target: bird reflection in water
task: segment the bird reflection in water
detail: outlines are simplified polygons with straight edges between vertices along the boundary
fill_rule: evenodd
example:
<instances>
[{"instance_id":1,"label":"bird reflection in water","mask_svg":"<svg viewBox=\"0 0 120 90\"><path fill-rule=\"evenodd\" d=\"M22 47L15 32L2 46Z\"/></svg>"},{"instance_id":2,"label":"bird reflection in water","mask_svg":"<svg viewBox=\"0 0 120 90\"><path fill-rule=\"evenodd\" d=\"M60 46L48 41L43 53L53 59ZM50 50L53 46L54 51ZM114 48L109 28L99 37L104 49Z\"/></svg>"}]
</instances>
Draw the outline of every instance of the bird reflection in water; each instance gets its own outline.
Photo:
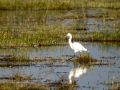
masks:
<instances>
[{"instance_id":1,"label":"bird reflection in water","mask_svg":"<svg viewBox=\"0 0 120 90\"><path fill-rule=\"evenodd\" d=\"M80 77L81 76L88 71L87 70L86 68L78 67L80 68L75 68L70 71L69 76L69 84L73 83L74 78Z\"/></svg>"}]
</instances>

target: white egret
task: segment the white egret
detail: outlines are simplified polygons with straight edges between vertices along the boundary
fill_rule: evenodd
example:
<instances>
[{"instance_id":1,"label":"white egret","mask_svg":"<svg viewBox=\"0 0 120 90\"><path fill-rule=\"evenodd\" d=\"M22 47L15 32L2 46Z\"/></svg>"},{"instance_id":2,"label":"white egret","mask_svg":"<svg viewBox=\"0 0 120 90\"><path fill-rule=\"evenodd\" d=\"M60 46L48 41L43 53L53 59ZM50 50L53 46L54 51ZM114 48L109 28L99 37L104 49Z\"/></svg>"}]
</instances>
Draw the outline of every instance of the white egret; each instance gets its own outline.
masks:
<instances>
[{"instance_id":1,"label":"white egret","mask_svg":"<svg viewBox=\"0 0 120 90\"><path fill-rule=\"evenodd\" d=\"M69 32L67 35L68 37L69 35L69 43L70 47L74 50L74 55L75 57L75 53L78 52L87 51L87 49L83 47L80 43L76 42L71 43L73 42L71 42L72 36Z\"/></svg>"}]
</instances>

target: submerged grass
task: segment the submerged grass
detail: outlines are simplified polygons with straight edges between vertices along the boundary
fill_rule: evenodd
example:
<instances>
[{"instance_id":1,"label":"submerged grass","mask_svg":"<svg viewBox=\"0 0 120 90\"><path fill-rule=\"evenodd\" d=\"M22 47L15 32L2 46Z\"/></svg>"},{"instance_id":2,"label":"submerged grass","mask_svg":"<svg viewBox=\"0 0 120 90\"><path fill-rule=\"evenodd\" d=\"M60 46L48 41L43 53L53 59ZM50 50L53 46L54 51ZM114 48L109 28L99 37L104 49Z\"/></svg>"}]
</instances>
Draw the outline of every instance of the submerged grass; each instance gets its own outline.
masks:
<instances>
[{"instance_id":1,"label":"submerged grass","mask_svg":"<svg viewBox=\"0 0 120 90\"><path fill-rule=\"evenodd\" d=\"M52 86L51 88L51 84L53 83L46 84L42 83L38 84L40 83L29 83L31 84L23 83L17 83L12 81L10 82L3 81L5 82L0 83L0 89L3 90L14 90L12 89L17 90L48 90L49 87L49 89L53 89L57 90L55 89L62 90L73 90L73 89L78 87L74 84L69 85L65 85L61 83L55 83L53 84L56 85L57 84L57 87Z\"/></svg>"},{"instance_id":2,"label":"submerged grass","mask_svg":"<svg viewBox=\"0 0 120 90\"><path fill-rule=\"evenodd\" d=\"M4 0L6 1L2 0L0 2L0 9L7 10L38 10L53 9L72 9L80 7L103 7L114 8L119 9L120 7L120 1L118 0L105 0L99 1L101 0Z\"/></svg>"},{"instance_id":3,"label":"submerged grass","mask_svg":"<svg viewBox=\"0 0 120 90\"><path fill-rule=\"evenodd\" d=\"M12 83L8 82L2 82L4 83L0 83L0 89L3 90L47 90L45 86L46 85L40 84L35 84L35 83L32 85L27 84L23 83L22 84L13 82L14 83L10 82Z\"/></svg>"},{"instance_id":4,"label":"submerged grass","mask_svg":"<svg viewBox=\"0 0 120 90\"><path fill-rule=\"evenodd\" d=\"M31 59L20 56L9 56L11 57L6 57L0 58L1 61L30 61Z\"/></svg>"},{"instance_id":5,"label":"submerged grass","mask_svg":"<svg viewBox=\"0 0 120 90\"><path fill-rule=\"evenodd\" d=\"M67 84L63 82L64 77L63 79L61 76L61 79L57 81L49 82L51 83L44 83L40 82L36 83L31 80L35 80L39 81L41 79L31 78L32 75L26 76L21 76L19 73L19 71L16 75L7 77L0 77L1 80L4 80L0 82L0 89L3 90L14 90L12 89L17 90L44 90L53 89L57 90L55 89L62 90L70 90L76 88L77 88L76 84ZM24 83L20 82L22 81L26 81ZM9 81L4 81L7 80Z\"/></svg>"},{"instance_id":6,"label":"submerged grass","mask_svg":"<svg viewBox=\"0 0 120 90\"><path fill-rule=\"evenodd\" d=\"M36 80L36 78L31 79L33 78L31 78L32 75L27 76L23 76L18 73L20 72L17 72L16 75L7 77L0 77L1 80L5 80L3 79L10 80L17 81L21 82L19 81L30 80Z\"/></svg>"}]
</instances>

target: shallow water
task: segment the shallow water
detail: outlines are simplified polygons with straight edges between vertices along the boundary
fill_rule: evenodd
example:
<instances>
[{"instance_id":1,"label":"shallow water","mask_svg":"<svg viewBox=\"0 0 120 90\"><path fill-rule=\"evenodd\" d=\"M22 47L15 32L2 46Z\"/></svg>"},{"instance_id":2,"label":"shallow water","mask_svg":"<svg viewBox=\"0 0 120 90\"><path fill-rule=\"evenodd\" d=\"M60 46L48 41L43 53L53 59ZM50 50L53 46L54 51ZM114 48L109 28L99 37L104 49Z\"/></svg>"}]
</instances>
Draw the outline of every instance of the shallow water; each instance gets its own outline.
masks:
<instances>
[{"instance_id":1,"label":"shallow water","mask_svg":"<svg viewBox=\"0 0 120 90\"><path fill-rule=\"evenodd\" d=\"M108 65L97 65L91 64L90 66L82 65L82 66L78 64L77 65L74 63L74 59L71 61L64 60L71 57L68 55L72 55L74 54L70 47L68 45L64 46L53 46L47 47L27 48L9 49L0 49L0 54L11 54L15 55L28 57L33 58L45 58L43 57L49 58L49 60L45 61L44 60L38 61L32 61L30 62L35 64L34 65L28 66L21 66L9 67L3 68L5 67L0 67L0 77L7 76L12 76L16 74L18 71L20 74L21 75L28 75L26 76L32 75L32 78L36 78L38 80L33 80L33 82L41 83L42 82L46 83L53 82L57 82L61 80L62 78L63 80L65 79L64 83L70 83L70 80L68 79L72 78L72 75L70 75L71 72L75 74L75 80L79 87L76 88L81 89L88 90L89 87L90 89L90 90L94 89L92 88L99 90L106 89L110 89L112 85L108 85L108 81L117 81L120 74L120 69L119 71L120 65L120 55L119 57L120 49L120 44L118 43L88 43L81 42L82 45L87 48L90 53L90 56L99 60L107 60L109 61ZM56 61L51 60L50 57L55 58L59 58L62 60L54 60ZM83 75L83 73L86 68L86 71ZM104 56L106 58L102 59L104 58L100 58ZM79 55L79 53L76 53L76 55ZM107 63L105 62L103 61L103 63ZM114 77L113 79L111 78Z\"/></svg>"}]
</instances>

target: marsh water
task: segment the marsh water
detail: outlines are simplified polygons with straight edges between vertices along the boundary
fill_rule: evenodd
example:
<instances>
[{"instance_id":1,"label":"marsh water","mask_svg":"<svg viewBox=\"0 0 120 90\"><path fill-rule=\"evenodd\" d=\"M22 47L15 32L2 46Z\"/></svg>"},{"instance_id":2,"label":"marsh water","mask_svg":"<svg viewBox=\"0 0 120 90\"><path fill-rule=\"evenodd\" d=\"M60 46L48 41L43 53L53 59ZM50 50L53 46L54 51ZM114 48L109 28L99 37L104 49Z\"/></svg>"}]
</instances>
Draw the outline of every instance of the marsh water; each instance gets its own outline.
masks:
<instances>
[{"instance_id":1,"label":"marsh water","mask_svg":"<svg viewBox=\"0 0 120 90\"><path fill-rule=\"evenodd\" d=\"M76 85L75 89L82 90L94 90L92 89L98 90L102 90L114 88L117 84L113 82L119 82L120 70L120 43L118 42L85 42L77 41L80 42L85 48L89 49L87 50L89 51L82 54L86 54L89 52L91 57L96 58L99 62L92 64L87 65L75 63L75 58L69 59L69 58L74 55L73 51L65 41L66 45L62 46L44 46L33 48L35 47L22 47L16 48L0 49L0 58L5 55L22 56L32 59L31 61L27 62L22 62L23 65L19 66L14 66L0 67L0 77L7 77L17 75L15 74L19 72L19 74L23 76L27 76L31 75L32 80L28 81L29 82L23 81L20 83L29 83L33 82L38 83L51 83L56 82L49 88L56 88L57 90L57 86L54 84L58 82L64 83L64 85L67 85L72 80L73 76L75 77ZM103 21L105 20L101 17L101 14L104 14L112 12L116 12L116 10L99 8L100 9L86 9L84 12L84 9L71 10L67 11L68 10L52 11L54 10L48 11L0 11L0 17L5 17L9 18L9 22L10 24L13 28L18 27L22 25L26 22L27 18L31 18L31 22L36 22L40 24L41 24L42 20L43 17L47 23L47 25L52 24L56 24L64 25L69 28L69 27L73 26L76 30L84 29L92 31L93 30L101 30L106 29L111 30L115 29L119 26L120 22L120 20L116 20L116 19L112 17L106 19L104 23ZM85 12L87 13L85 19L80 17L83 16ZM10 63L12 62L7 62L1 61L0 66L4 63ZM79 56L79 53L76 53L76 56ZM0 25L3 25L2 22ZM59 23L56 22L59 21ZM39 59L41 60L36 60Z\"/></svg>"},{"instance_id":2,"label":"marsh water","mask_svg":"<svg viewBox=\"0 0 120 90\"><path fill-rule=\"evenodd\" d=\"M6 22L10 24L13 28L17 28L17 30L18 30L22 29L20 27L25 24L33 25L37 23L37 24L41 24L43 23L49 26L49 25L54 24L52 25L57 24L61 26L63 25L68 28L72 26L72 28L76 29L77 30L107 30L111 30L115 29L119 27L120 19L116 18L119 17L119 10L110 9L102 8L79 8L81 9L73 10L54 10L32 11L2 11L1 9L0 13L1 21L0 25L5 25L4 23Z\"/></svg>"}]
</instances>

